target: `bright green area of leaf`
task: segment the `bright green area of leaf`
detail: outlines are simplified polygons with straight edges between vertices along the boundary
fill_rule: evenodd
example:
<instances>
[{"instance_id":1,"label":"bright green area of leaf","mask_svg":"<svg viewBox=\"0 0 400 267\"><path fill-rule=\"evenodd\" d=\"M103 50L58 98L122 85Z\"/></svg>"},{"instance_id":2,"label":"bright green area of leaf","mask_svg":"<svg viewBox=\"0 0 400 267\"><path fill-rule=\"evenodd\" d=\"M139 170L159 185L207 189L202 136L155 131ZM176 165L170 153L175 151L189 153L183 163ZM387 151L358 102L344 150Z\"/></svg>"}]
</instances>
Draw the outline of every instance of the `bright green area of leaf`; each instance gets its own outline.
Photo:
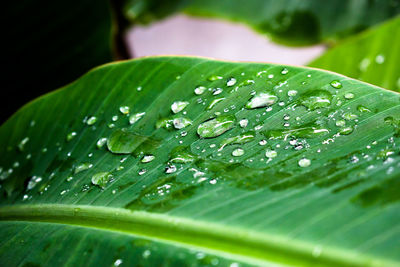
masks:
<instances>
[{"instance_id":1,"label":"bright green area of leaf","mask_svg":"<svg viewBox=\"0 0 400 267\"><path fill-rule=\"evenodd\" d=\"M329 50L319 58L310 63L310 66L330 70L383 87L395 91L400 91L400 16L381 25L379 25L367 31L346 40Z\"/></svg>"},{"instance_id":2,"label":"bright green area of leaf","mask_svg":"<svg viewBox=\"0 0 400 267\"><path fill-rule=\"evenodd\" d=\"M329 72L314 69L257 63L235 63L188 57L154 57L105 65L92 71L67 87L42 97L24 107L0 127L1 204L0 215L2 221L0 250L5 257L0 258L0 265L22 265L30 261L49 267L58 254L74 264L84 251L94 251L87 265L105 265L118 259L142 262L138 257L146 250L157 256L157 262L182 259L181 264L201 264L201 257L193 257L194 251L219 259L222 266L230 262L242 262L254 265L269 263L339 265L395 265L399 263L400 218L398 189L400 185L400 94ZM132 154L111 153L104 139L115 136L120 129L145 139L128 141ZM126 246L127 240L151 240L152 246L143 248ZM171 109L172 104L178 101L189 103L183 110ZM130 115L145 112L141 119L130 124ZM170 127L155 127L162 118L169 122ZM44 252L39 246L41 237L49 244ZM215 98L225 98L210 109L206 109ZM67 241L49 242L58 235ZM104 262L98 263L96 256L104 254ZM181 127L182 117L192 122ZM98 184L101 173L110 174ZM50 262L42 262L40 257L50 257ZM85 234L74 235L74 228ZM205 138L198 135L200 125ZM252 136L240 142L250 131ZM169 257L175 249L181 252ZM271 101L271 95L276 95L276 101ZM78 252L69 253L73 246ZM205 90L194 90L204 85ZM149 154L155 157L144 160ZM269 92L266 99L262 93Z\"/></svg>"},{"instance_id":3,"label":"bright green area of leaf","mask_svg":"<svg viewBox=\"0 0 400 267\"><path fill-rule=\"evenodd\" d=\"M4 122L9 117L25 103L49 91L72 82L90 69L101 64L111 61L111 14L109 1L105 0L95 1L91 0L69 1L64 0L58 1L41 1L25 0L23 1L8 1L2 7L2 25L3 55L2 60L4 67L1 73L2 87L1 99L6 99L10 98L10 92L17 95L11 100L7 100L1 109L0 122Z\"/></svg>"},{"instance_id":4,"label":"bright green area of leaf","mask_svg":"<svg viewBox=\"0 0 400 267\"><path fill-rule=\"evenodd\" d=\"M135 23L148 23L167 16L178 11L182 11L192 15L199 16L222 18L247 24L259 32L268 34L274 41L290 45L307 45L325 41L333 41L362 30L396 15L400 13L400 5L399 1L386 0L382 1L354 0L347 1L293 0L217 0L172 0L166 1L126 0L125 7L125 13L128 19Z\"/></svg>"}]
</instances>

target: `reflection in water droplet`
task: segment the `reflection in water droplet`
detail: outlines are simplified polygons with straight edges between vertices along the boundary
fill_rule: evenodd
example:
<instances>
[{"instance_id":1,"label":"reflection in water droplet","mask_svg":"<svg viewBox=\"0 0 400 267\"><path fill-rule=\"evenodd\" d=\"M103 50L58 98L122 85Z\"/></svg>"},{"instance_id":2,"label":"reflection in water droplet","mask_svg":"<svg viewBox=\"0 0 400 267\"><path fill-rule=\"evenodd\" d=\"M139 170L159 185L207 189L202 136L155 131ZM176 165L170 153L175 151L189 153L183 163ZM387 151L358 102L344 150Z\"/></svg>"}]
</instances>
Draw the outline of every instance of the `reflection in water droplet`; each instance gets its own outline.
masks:
<instances>
[{"instance_id":1,"label":"reflection in water droplet","mask_svg":"<svg viewBox=\"0 0 400 267\"><path fill-rule=\"evenodd\" d=\"M146 114L145 112L141 112L141 113L132 114L129 118L129 123L132 124L136 123L138 121Z\"/></svg>"},{"instance_id":2,"label":"reflection in water droplet","mask_svg":"<svg viewBox=\"0 0 400 267\"><path fill-rule=\"evenodd\" d=\"M309 167L311 164L311 160L310 160L306 158L303 158L299 160L298 164L299 166L304 168L305 167Z\"/></svg>"},{"instance_id":3,"label":"reflection in water droplet","mask_svg":"<svg viewBox=\"0 0 400 267\"><path fill-rule=\"evenodd\" d=\"M255 108L264 107L272 105L278 101L278 97L277 96L272 94L273 93L265 92L261 92L254 95L245 106L247 109L251 109Z\"/></svg>"},{"instance_id":4,"label":"reflection in water droplet","mask_svg":"<svg viewBox=\"0 0 400 267\"><path fill-rule=\"evenodd\" d=\"M235 117L231 115L223 115L207 121L206 121L202 123L198 126L197 132L200 137L207 138L211 138L216 137L220 135L233 128L234 124L236 121Z\"/></svg>"},{"instance_id":5,"label":"reflection in water droplet","mask_svg":"<svg viewBox=\"0 0 400 267\"><path fill-rule=\"evenodd\" d=\"M111 179L113 179L113 175L109 172L101 172L94 174L91 179L92 184L95 185L99 186L100 188L104 188Z\"/></svg>"},{"instance_id":6,"label":"reflection in water droplet","mask_svg":"<svg viewBox=\"0 0 400 267\"><path fill-rule=\"evenodd\" d=\"M232 151L232 156L239 157L237 156L242 156L244 154L244 150L240 148L238 148Z\"/></svg>"},{"instance_id":7,"label":"reflection in water droplet","mask_svg":"<svg viewBox=\"0 0 400 267\"><path fill-rule=\"evenodd\" d=\"M172 112L176 114L177 113L183 110L189 103L190 102L184 101L175 101L171 106L171 108Z\"/></svg>"}]
</instances>

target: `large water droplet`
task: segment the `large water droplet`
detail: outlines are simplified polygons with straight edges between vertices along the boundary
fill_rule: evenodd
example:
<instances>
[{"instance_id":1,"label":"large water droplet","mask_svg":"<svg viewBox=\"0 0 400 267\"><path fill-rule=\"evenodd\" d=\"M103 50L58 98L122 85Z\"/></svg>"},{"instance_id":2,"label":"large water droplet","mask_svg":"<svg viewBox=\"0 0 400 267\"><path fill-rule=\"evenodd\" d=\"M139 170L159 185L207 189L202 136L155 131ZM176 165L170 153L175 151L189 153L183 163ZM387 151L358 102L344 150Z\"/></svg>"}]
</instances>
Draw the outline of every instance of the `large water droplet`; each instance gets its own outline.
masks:
<instances>
[{"instance_id":1,"label":"large water droplet","mask_svg":"<svg viewBox=\"0 0 400 267\"><path fill-rule=\"evenodd\" d=\"M332 98L332 94L330 92L322 90L315 90L301 98L301 104L306 107L310 110L313 110L330 106Z\"/></svg>"},{"instance_id":2,"label":"large water droplet","mask_svg":"<svg viewBox=\"0 0 400 267\"><path fill-rule=\"evenodd\" d=\"M99 186L100 188L104 188L111 179L113 179L113 175L109 172L101 172L94 174L91 179L92 184L95 185Z\"/></svg>"},{"instance_id":3,"label":"large water droplet","mask_svg":"<svg viewBox=\"0 0 400 267\"><path fill-rule=\"evenodd\" d=\"M342 88L342 84L337 80L333 80L330 84L331 86L337 89L338 89Z\"/></svg>"},{"instance_id":4,"label":"large water droplet","mask_svg":"<svg viewBox=\"0 0 400 267\"><path fill-rule=\"evenodd\" d=\"M171 109L173 113L177 113L183 110L189 103L190 102L184 101L176 101L171 105Z\"/></svg>"},{"instance_id":5,"label":"large water droplet","mask_svg":"<svg viewBox=\"0 0 400 267\"><path fill-rule=\"evenodd\" d=\"M255 136L255 132L251 131L240 134L240 135L237 136L231 137L225 139L221 142L221 146L219 150L219 151L223 149L225 146L233 144L243 144L251 141L254 140Z\"/></svg>"},{"instance_id":6,"label":"large water droplet","mask_svg":"<svg viewBox=\"0 0 400 267\"><path fill-rule=\"evenodd\" d=\"M252 97L246 105L245 107L248 109L258 108L260 107L264 107L272 105L278 101L278 97L269 92L259 92Z\"/></svg>"},{"instance_id":7,"label":"large water droplet","mask_svg":"<svg viewBox=\"0 0 400 267\"><path fill-rule=\"evenodd\" d=\"M223 115L207 121L206 121L202 123L198 126L197 132L200 137L207 138L211 138L216 137L220 135L233 128L234 125L236 121L235 117L231 115Z\"/></svg>"},{"instance_id":8,"label":"large water droplet","mask_svg":"<svg viewBox=\"0 0 400 267\"><path fill-rule=\"evenodd\" d=\"M129 154L133 152L140 144L146 140L146 137L140 136L133 133L127 131L123 129L119 129L119 130L114 131L107 140L107 148L108 148L110 152L120 154Z\"/></svg>"}]
</instances>

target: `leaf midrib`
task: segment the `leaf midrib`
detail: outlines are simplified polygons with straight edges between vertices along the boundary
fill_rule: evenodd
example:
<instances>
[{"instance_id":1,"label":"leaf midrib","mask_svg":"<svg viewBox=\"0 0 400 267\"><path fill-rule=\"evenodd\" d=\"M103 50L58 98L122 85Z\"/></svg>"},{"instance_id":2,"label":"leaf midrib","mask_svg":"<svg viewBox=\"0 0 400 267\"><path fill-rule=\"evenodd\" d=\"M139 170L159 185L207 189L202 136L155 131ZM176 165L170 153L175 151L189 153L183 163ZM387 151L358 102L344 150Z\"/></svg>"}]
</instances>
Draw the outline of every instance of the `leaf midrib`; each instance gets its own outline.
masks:
<instances>
[{"instance_id":1,"label":"leaf midrib","mask_svg":"<svg viewBox=\"0 0 400 267\"><path fill-rule=\"evenodd\" d=\"M316 264L326 266L395 266L394 262L370 257L338 249L324 247L320 257L313 257L313 251L317 245L300 241L291 240L280 236L254 232L235 227L222 226L214 223L199 222L189 219L141 211L132 211L120 208L100 207L80 205L46 204L38 205L17 205L0 207L0 221L20 221L53 223L78 226L116 232L153 239L163 242L171 242L184 247L195 247L209 251L217 255L224 256L228 255L234 258L240 258L251 264L257 264L271 262L295 265L305 265Z\"/></svg>"}]
</instances>

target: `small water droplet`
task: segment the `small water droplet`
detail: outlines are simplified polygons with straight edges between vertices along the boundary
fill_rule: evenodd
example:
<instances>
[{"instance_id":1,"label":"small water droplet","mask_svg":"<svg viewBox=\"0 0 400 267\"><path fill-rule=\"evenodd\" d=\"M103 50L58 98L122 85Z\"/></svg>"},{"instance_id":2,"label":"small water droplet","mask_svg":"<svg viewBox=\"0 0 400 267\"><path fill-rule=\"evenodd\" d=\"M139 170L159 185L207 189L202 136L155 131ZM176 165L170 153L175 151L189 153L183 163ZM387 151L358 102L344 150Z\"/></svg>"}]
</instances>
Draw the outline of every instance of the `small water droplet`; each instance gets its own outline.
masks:
<instances>
[{"instance_id":1,"label":"small water droplet","mask_svg":"<svg viewBox=\"0 0 400 267\"><path fill-rule=\"evenodd\" d=\"M116 115L115 114L112 118L112 122L113 120L114 122L118 120L118 116Z\"/></svg>"},{"instance_id":2,"label":"small water droplet","mask_svg":"<svg viewBox=\"0 0 400 267\"><path fill-rule=\"evenodd\" d=\"M189 103L190 102L184 101L175 101L171 106L171 108L172 112L176 114L177 113L183 110Z\"/></svg>"},{"instance_id":3,"label":"small water droplet","mask_svg":"<svg viewBox=\"0 0 400 267\"><path fill-rule=\"evenodd\" d=\"M107 142L107 138L103 138L105 137L98 139L98 141L96 143L97 148L99 148L99 149L103 147L106 143Z\"/></svg>"},{"instance_id":4,"label":"small water droplet","mask_svg":"<svg viewBox=\"0 0 400 267\"><path fill-rule=\"evenodd\" d=\"M344 96L345 98L346 99L353 99L354 98L354 94L349 92L347 94L346 92Z\"/></svg>"},{"instance_id":5,"label":"small water droplet","mask_svg":"<svg viewBox=\"0 0 400 267\"><path fill-rule=\"evenodd\" d=\"M384 55L380 54L378 54L375 59L375 61L377 64L381 64L384 63L385 59Z\"/></svg>"},{"instance_id":6,"label":"small water droplet","mask_svg":"<svg viewBox=\"0 0 400 267\"><path fill-rule=\"evenodd\" d=\"M270 149L266 150L265 155L267 158L274 158L276 157L278 153L274 150L268 150Z\"/></svg>"},{"instance_id":7,"label":"small water droplet","mask_svg":"<svg viewBox=\"0 0 400 267\"><path fill-rule=\"evenodd\" d=\"M306 158L303 158L298 161L298 165L303 168L305 167L309 167L311 164L311 160Z\"/></svg>"},{"instance_id":8,"label":"small water droplet","mask_svg":"<svg viewBox=\"0 0 400 267\"><path fill-rule=\"evenodd\" d=\"M176 172L177 169L175 165L167 165L165 169L165 173L170 174Z\"/></svg>"},{"instance_id":9,"label":"small water droplet","mask_svg":"<svg viewBox=\"0 0 400 267\"><path fill-rule=\"evenodd\" d=\"M109 172L101 172L94 174L91 179L92 184L95 185L99 186L100 188L104 188L111 179L113 179L113 175Z\"/></svg>"},{"instance_id":10,"label":"small water droplet","mask_svg":"<svg viewBox=\"0 0 400 267\"><path fill-rule=\"evenodd\" d=\"M254 140L255 136L255 132L249 131L236 136L227 138L222 141L221 144L221 145L218 151L221 151L225 146L235 144L244 144Z\"/></svg>"},{"instance_id":11,"label":"small water droplet","mask_svg":"<svg viewBox=\"0 0 400 267\"><path fill-rule=\"evenodd\" d=\"M180 118L174 118L173 121L173 125L175 129L182 129L192 124L192 121L190 119L182 117L178 117Z\"/></svg>"},{"instance_id":12,"label":"small water droplet","mask_svg":"<svg viewBox=\"0 0 400 267\"><path fill-rule=\"evenodd\" d=\"M143 163L147 163L153 161L155 158L155 156L151 155L147 155L143 156L143 157L141 161Z\"/></svg>"},{"instance_id":13,"label":"small water droplet","mask_svg":"<svg viewBox=\"0 0 400 267\"><path fill-rule=\"evenodd\" d=\"M28 142L30 140L29 137L27 137L23 138L20 142L19 141L18 148L20 151L24 151L25 146Z\"/></svg>"},{"instance_id":14,"label":"small water droplet","mask_svg":"<svg viewBox=\"0 0 400 267\"><path fill-rule=\"evenodd\" d=\"M207 78L209 79L207 80L212 81L216 81L224 78L222 76L214 75L213 75Z\"/></svg>"},{"instance_id":15,"label":"small water droplet","mask_svg":"<svg viewBox=\"0 0 400 267\"><path fill-rule=\"evenodd\" d=\"M247 127L248 123L248 120L246 119L241 119L239 122L240 127L244 128Z\"/></svg>"},{"instance_id":16,"label":"small water droplet","mask_svg":"<svg viewBox=\"0 0 400 267\"><path fill-rule=\"evenodd\" d=\"M298 92L295 90L289 90L288 92L288 96L292 96L290 97L296 96Z\"/></svg>"},{"instance_id":17,"label":"small water droplet","mask_svg":"<svg viewBox=\"0 0 400 267\"><path fill-rule=\"evenodd\" d=\"M309 93L303 97L302 96L301 103L301 104L306 107L310 110L313 110L330 106L332 98L332 94L330 92L322 90L314 90Z\"/></svg>"},{"instance_id":18,"label":"small water droplet","mask_svg":"<svg viewBox=\"0 0 400 267\"><path fill-rule=\"evenodd\" d=\"M284 75L288 73L290 71L286 68L283 68L281 72L282 75Z\"/></svg>"},{"instance_id":19,"label":"small water droplet","mask_svg":"<svg viewBox=\"0 0 400 267\"><path fill-rule=\"evenodd\" d=\"M230 78L229 78L226 84L228 87L232 86L236 84L236 79L232 77Z\"/></svg>"},{"instance_id":20,"label":"small water droplet","mask_svg":"<svg viewBox=\"0 0 400 267\"><path fill-rule=\"evenodd\" d=\"M71 141L77 134L76 132L71 132L67 135L66 139L67 141Z\"/></svg>"},{"instance_id":21,"label":"small water droplet","mask_svg":"<svg viewBox=\"0 0 400 267\"><path fill-rule=\"evenodd\" d=\"M232 151L232 156L235 156L236 157L244 155L244 150L240 148L238 148Z\"/></svg>"},{"instance_id":22,"label":"small water droplet","mask_svg":"<svg viewBox=\"0 0 400 267\"><path fill-rule=\"evenodd\" d=\"M342 88L342 84L337 80L333 80L330 84L331 86L337 89L338 89Z\"/></svg>"},{"instance_id":23,"label":"small water droplet","mask_svg":"<svg viewBox=\"0 0 400 267\"><path fill-rule=\"evenodd\" d=\"M213 99L207 107L206 110L210 110L217 104L225 99L226 98L215 98L217 99Z\"/></svg>"},{"instance_id":24,"label":"small water droplet","mask_svg":"<svg viewBox=\"0 0 400 267\"><path fill-rule=\"evenodd\" d=\"M207 88L203 86L199 86L195 88L194 92L196 95L200 95L204 93L207 89Z\"/></svg>"},{"instance_id":25,"label":"small water droplet","mask_svg":"<svg viewBox=\"0 0 400 267\"><path fill-rule=\"evenodd\" d=\"M352 133L354 129L352 126L346 126L348 127L344 127L340 129L339 133L343 135L348 135Z\"/></svg>"},{"instance_id":26,"label":"small water droplet","mask_svg":"<svg viewBox=\"0 0 400 267\"><path fill-rule=\"evenodd\" d=\"M218 95L223 92L223 89L221 88L215 88L214 90L213 88L213 93L211 94L215 95Z\"/></svg>"},{"instance_id":27,"label":"small water droplet","mask_svg":"<svg viewBox=\"0 0 400 267\"><path fill-rule=\"evenodd\" d=\"M337 120L335 124L337 125L335 126L341 127L345 126L345 120Z\"/></svg>"},{"instance_id":28,"label":"small water droplet","mask_svg":"<svg viewBox=\"0 0 400 267\"><path fill-rule=\"evenodd\" d=\"M138 173L140 176L146 173L148 171L146 169L142 169L138 171Z\"/></svg>"},{"instance_id":29,"label":"small water droplet","mask_svg":"<svg viewBox=\"0 0 400 267\"><path fill-rule=\"evenodd\" d=\"M146 114L145 112L141 112L141 113L132 114L129 118L129 123L132 124L136 123L138 121Z\"/></svg>"},{"instance_id":30,"label":"small water droplet","mask_svg":"<svg viewBox=\"0 0 400 267\"><path fill-rule=\"evenodd\" d=\"M122 264L123 262L123 260L122 259L118 259L114 262L114 266L116 266L116 267Z\"/></svg>"},{"instance_id":31,"label":"small water droplet","mask_svg":"<svg viewBox=\"0 0 400 267\"><path fill-rule=\"evenodd\" d=\"M92 165L94 164L88 163L83 163L79 164L76 168L75 166L74 173L76 174L80 172L84 171L94 166Z\"/></svg>"},{"instance_id":32,"label":"small water droplet","mask_svg":"<svg viewBox=\"0 0 400 267\"><path fill-rule=\"evenodd\" d=\"M119 109L121 113L125 115L129 114L130 110L129 106L121 106Z\"/></svg>"},{"instance_id":33,"label":"small water droplet","mask_svg":"<svg viewBox=\"0 0 400 267\"><path fill-rule=\"evenodd\" d=\"M32 190L36 185L42 181L42 178L39 176L32 176L28 182L26 190Z\"/></svg>"},{"instance_id":34,"label":"small water droplet","mask_svg":"<svg viewBox=\"0 0 400 267\"><path fill-rule=\"evenodd\" d=\"M90 126L96 123L97 119L97 117L93 116L89 117L86 121L86 124Z\"/></svg>"},{"instance_id":35,"label":"small water droplet","mask_svg":"<svg viewBox=\"0 0 400 267\"><path fill-rule=\"evenodd\" d=\"M366 71L370 64L370 59L366 58L364 58L360 63L359 67L361 71L364 71L362 72Z\"/></svg>"}]
</instances>

